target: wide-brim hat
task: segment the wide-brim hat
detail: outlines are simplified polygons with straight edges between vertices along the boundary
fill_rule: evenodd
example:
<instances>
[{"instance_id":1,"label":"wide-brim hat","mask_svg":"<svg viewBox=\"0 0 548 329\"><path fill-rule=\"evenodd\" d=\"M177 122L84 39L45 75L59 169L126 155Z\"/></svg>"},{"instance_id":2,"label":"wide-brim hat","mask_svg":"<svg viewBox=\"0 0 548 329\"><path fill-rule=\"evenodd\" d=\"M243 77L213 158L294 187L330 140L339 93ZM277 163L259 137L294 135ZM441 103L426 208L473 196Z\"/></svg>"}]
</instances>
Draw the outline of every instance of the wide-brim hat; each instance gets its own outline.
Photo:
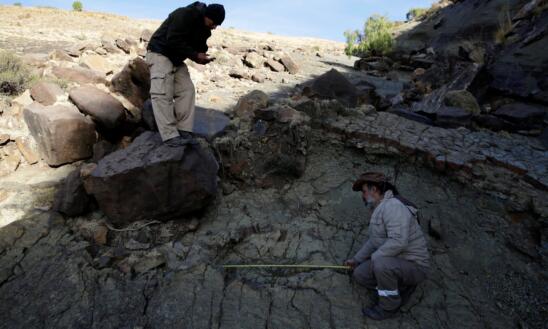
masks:
<instances>
[{"instance_id":1,"label":"wide-brim hat","mask_svg":"<svg viewBox=\"0 0 548 329\"><path fill-rule=\"evenodd\" d=\"M390 183L390 178L379 172L365 172L354 182L352 187L353 191L361 191L364 184L369 183Z\"/></svg>"}]
</instances>

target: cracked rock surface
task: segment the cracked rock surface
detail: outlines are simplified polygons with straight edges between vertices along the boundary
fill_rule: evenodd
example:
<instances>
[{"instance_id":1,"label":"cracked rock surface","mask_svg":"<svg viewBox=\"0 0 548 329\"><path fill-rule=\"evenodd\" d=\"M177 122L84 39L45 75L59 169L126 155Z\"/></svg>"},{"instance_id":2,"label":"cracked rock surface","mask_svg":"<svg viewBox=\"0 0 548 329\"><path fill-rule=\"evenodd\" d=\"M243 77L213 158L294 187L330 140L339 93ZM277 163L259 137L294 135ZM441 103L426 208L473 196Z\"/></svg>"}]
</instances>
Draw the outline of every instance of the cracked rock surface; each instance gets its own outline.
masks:
<instances>
[{"instance_id":1,"label":"cracked rock surface","mask_svg":"<svg viewBox=\"0 0 548 329\"><path fill-rule=\"evenodd\" d=\"M420 165L400 162L388 157L364 156L363 150L349 147L316 131L310 137L312 141L303 175L284 185L265 188L249 187L225 193L199 218L187 218L160 224L137 222L123 232L111 227L102 240L106 218L99 212L73 219L37 210L26 218L3 228L0 233L0 328L319 328L508 328L523 325L535 328L542 328L547 293L544 273L538 260L511 244L526 248L527 239L535 239L526 223L537 223L538 213L508 211L507 201L481 192ZM220 265L230 263L339 264L358 250L366 236L369 212L363 205L359 196L351 191L351 181L365 169L383 170L397 175L397 187L421 207L421 225L428 236L433 255L433 268L430 278L420 286L399 317L381 323L364 320L360 309L369 303L367 290L352 282L344 271L287 269L225 270ZM516 232L522 232L516 242Z\"/></svg>"}]
</instances>

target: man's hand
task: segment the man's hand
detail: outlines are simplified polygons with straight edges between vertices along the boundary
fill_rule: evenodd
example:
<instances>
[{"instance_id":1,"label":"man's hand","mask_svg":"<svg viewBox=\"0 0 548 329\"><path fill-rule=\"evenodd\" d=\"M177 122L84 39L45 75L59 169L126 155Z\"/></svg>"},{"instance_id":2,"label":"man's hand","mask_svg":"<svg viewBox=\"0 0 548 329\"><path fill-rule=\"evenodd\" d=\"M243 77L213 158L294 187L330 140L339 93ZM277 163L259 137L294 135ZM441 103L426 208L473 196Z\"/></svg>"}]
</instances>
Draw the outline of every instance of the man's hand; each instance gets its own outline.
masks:
<instances>
[{"instance_id":1,"label":"man's hand","mask_svg":"<svg viewBox=\"0 0 548 329\"><path fill-rule=\"evenodd\" d=\"M355 269L355 267L359 264L353 259L348 259L350 260L346 260L344 263L345 266L349 266L351 269Z\"/></svg>"},{"instance_id":2,"label":"man's hand","mask_svg":"<svg viewBox=\"0 0 548 329\"><path fill-rule=\"evenodd\" d=\"M216 58L212 58L208 57L208 55L204 53L198 53L195 60L198 64L200 64L204 65L209 63L215 59Z\"/></svg>"}]
</instances>

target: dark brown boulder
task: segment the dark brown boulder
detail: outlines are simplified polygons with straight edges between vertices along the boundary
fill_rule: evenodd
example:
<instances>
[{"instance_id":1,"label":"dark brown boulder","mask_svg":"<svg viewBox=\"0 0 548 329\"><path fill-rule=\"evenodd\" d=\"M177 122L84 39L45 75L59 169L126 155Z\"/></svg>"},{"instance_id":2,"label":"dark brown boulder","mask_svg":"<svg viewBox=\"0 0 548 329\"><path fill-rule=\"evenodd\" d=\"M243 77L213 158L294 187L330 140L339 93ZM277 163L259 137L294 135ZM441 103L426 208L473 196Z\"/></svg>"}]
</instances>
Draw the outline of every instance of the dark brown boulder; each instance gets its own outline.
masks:
<instances>
[{"instance_id":1,"label":"dark brown boulder","mask_svg":"<svg viewBox=\"0 0 548 329\"><path fill-rule=\"evenodd\" d=\"M111 91L119 93L125 97L134 105L138 108L142 108L146 100L150 98L150 71L147 63L142 58L135 58L128 63L123 69L123 70L114 76L111 81Z\"/></svg>"},{"instance_id":2,"label":"dark brown boulder","mask_svg":"<svg viewBox=\"0 0 548 329\"><path fill-rule=\"evenodd\" d=\"M343 104L350 107L356 107L358 100L358 92L356 88L346 77L336 70L332 69L314 80L307 86L303 90L303 94L309 97L316 97L322 99L336 99Z\"/></svg>"},{"instance_id":3,"label":"dark brown boulder","mask_svg":"<svg viewBox=\"0 0 548 329\"><path fill-rule=\"evenodd\" d=\"M150 131L142 134L127 148L111 153L99 162L96 169L85 180L85 188L88 193L94 196L101 210L116 224L124 224L146 219L167 220L180 218L188 214L202 209L214 199L217 191L217 178L218 164L211 153L203 149L198 145L178 147L170 147L162 143L159 134Z\"/></svg>"}]
</instances>

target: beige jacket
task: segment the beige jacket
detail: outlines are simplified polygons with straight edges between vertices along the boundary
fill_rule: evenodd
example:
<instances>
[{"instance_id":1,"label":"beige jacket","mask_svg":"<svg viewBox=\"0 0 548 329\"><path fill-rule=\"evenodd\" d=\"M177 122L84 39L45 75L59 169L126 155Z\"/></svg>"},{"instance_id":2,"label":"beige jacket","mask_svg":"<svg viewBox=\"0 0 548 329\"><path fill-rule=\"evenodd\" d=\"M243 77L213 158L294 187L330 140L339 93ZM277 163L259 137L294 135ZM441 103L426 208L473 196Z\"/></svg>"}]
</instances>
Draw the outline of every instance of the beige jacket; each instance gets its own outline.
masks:
<instances>
[{"instance_id":1,"label":"beige jacket","mask_svg":"<svg viewBox=\"0 0 548 329\"><path fill-rule=\"evenodd\" d=\"M371 257L374 262L376 258L384 257L399 257L415 263L425 269L429 268L430 255L420 226L417 220L417 209L410 206L406 206L394 196L392 190L386 191L383 199L373 212L369 226L369 238L366 242L354 257L354 260L360 263Z\"/></svg>"}]
</instances>

